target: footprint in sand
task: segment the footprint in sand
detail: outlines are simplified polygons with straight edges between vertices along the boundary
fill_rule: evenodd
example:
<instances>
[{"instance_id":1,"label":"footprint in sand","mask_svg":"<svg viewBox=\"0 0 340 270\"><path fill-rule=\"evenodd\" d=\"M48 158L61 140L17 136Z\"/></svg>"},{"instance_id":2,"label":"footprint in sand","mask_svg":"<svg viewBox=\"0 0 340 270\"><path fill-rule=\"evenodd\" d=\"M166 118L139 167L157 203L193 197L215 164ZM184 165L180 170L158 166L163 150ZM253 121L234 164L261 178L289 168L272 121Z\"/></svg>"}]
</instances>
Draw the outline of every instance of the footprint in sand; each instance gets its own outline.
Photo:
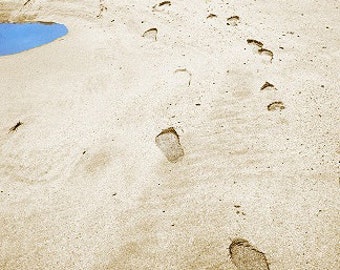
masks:
<instances>
[{"instance_id":1,"label":"footprint in sand","mask_svg":"<svg viewBox=\"0 0 340 270\"><path fill-rule=\"evenodd\" d=\"M152 9L155 12L160 12L164 11L171 6L171 1L164 1L162 2L161 2L153 6Z\"/></svg>"},{"instance_id":2,"label":"footprint in sand","mask_svg":"<svg viewBox=\"0 0 340 270\"><path fill-rule=\"evenodd\" d=\"M274 55L272 51L264 48L260 48L258 51L259 54L265 56L269 59L270 62L272 62Z\"/></svg>"},{"instance_id":3,"label":"footprint in sand","mask_svg":"<svg viewBox=\"0 0 340 270\"><path fill-rule=\"evenodd\" d=\"M179 136L176 131L173 127L171 127L164 130L159 134L156 136L155 141L156 144L160 149L166 157L169 162L175 163L184 155L184 151L182 146L180 142Z\"/></svg>"},{"instance_id":4,"label":"footprint in sand","mask_svg":"<svg viewBox=\"0 0 340 270\"><path fill-rule=\"evenodd\" d=\"M260 90L262 91L264 90L268 91L266 90L277 90L274 85L268 82L265 82L262 86Z\"/></svg>"},{"instance_id":5,"label":"footprint in sand","mask_svg":"<svg viewBox=\"0 0 340 270\"><path fill-rule=\"evenodd\" d=\"M229 248L231 259L235 266L240 270L269 270L268 262L264 253L260 251L255 247L250 244L247 240L239 238L235 238L232 242Z\"/></svg>"},{"instance_id":6,"label":"footprint in sand","mask_svg":"<svg viewBox=\"0 0 340 270\"><path fill-rule=\"evenodd\" d=\"M247 43L252 46L254 47L254 51L259 54L268 58L271 63L273 61L274 55L272 51L267 49L263 48L264 44L262 42L252 39L247 39Z\"/></svg>"},{"instance_id":7,"label":"footprint in sand","mask_svg":"<svg viewBox=\"0 0 340 270\"><path fill-rule=\"evenodd\" d=\"M176 69L174 73L175 73L178 80L179 81L186 83L187 83L188 87L189 86L191 85L192 73L188 70L185 68L178 68L180 69Z\"/></svg>"},{"instance_id":8,"label":"footprint in sand","mask_svg":"<svg viewBox=\"0 0 340 270\"><path fill-rule=\"evenodd\" d=\"M217 18L217 15L216 14L210 13L207 17L207 19L213 18Z\"/></svg>"},{"instance_id":9,"label":"footprint in sand","mask_svg":"<svg viewBox=\"0 0 340 270\"><path fill-rule=\"evenodd\" d=\"M154 41L158 41L157 40L158 29L156 28L151 28L147 30L143 33L142 37L144 37Z\"/></svg>"},{"instance_id":10,"label":"footprint in sand","mask_svg":"<svg viewBox=\"0 0 340 270\"><path fill-rule=\"evenodd\" d=\"M250 45L256 46L254 47L257 49L258 51L258 49L263 47L264 44L262 42L252 39L247 39L247 43Z\"/></svg>"},{"instance_id":11,"label":"footprint in sand","mask_svg":"<svg viewBox=\"0 0 340 270\"><path fill-rule=\"evenodd\" d=\"M232 16L228 18L227 21L227 25L236 26L237 26L240 20L239 16Z\"/></svg>"},{"instance_id":12,"label":"footprint in sand","mask_svg":"<svg viewBox=\"0 0 340 270\"><path fill-rule=\"evenodd\" d=\"M267 106L268 111L273 111L280 110L280 111L284 109L285 109L285 104L284 106L283 102L279 101L274 101L276 102L273 102Z\"/></svg>"}]
</instances>

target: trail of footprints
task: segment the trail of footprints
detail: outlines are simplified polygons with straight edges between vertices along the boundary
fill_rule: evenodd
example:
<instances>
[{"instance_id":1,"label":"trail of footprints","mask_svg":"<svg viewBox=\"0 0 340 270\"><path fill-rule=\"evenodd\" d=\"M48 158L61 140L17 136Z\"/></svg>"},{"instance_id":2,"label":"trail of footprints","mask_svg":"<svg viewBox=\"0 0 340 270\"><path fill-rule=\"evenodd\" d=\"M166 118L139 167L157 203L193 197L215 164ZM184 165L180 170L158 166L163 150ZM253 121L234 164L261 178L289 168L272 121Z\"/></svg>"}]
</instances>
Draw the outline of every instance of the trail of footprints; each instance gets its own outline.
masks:
<instances>
[{"instance_id":1,"label":"trail of footprints","mask_svg":"<svg viewBox=\"0 0 340 270\"><path fill-rule=\"evenodd\" d=\"M254 48L254 52L260 55L268 58L271 64L274 58L274 54L271 50L264 48L263 42L253 39L247 39L247 43ZM163 12L168 9L172 5L171 1L164 1L159 3L152 6L152 12ZM143 34L142 37L149 39L153 41L157 41L158 29L155 27L147 29ZM270 111L282 110L286 108L282 101L274 101L267 106L267 110ZM227 25L237 26L240 21L240 17L236 15L227 18ZM277 90L274 85L266 81L260 90ZM190 86L191 82L192 73L185 69L177 69L174 73L184 72L188 73L189 77L188 86ZM207 17L207 19L216 18L218 15L211 13Z\"/></svg>"},{"instance_id":2,"label":"trail of footprints","mask_svg":"<svg viewBox=\"0 0 340 270\"><path fill-rule=\"evenodd\" d=\"M270 62L271 64L274 57L273 51L263 48L264 44L260 41L253 39L247 39L247 43L252 46L254 47L255 51L261 55L265 55L269 57L270 58ZM267 110L270 111L282 110L286 108L282 101L274 101L267 106ZM272 90L277 90L277 89L273 84L269 82L265 82L260 89L262 91L267 90L265 91Z\"/></svg>"},{"instance_id":3,"label":"trail of footprints","mask_svg":"<svg viewBox=\"0 0 340 270\"><path fill-rule=\"evenodd\" d=\"M152 8L152 12L163 12L167 10L171 5L171 1L164 1L154 5ZM157 41L158 28L154 27L147 30L143 33L142 37L147 38L154 41Z\"/></svg>"},{"instance_id":4,"label":"trail of footprints","mask_svg":"<svg viewBox=\"0 0 340 270\"><path fill-rule=\"evenodd\" d=\"M269 265L265 254L252 245L245 239L237 238L232 241L229 247L230 258L235 266L240 270L269 270ZM172 163L176 163L182 159L185 153L180 141L180 137L174 127L170 127L161 131L155 138L155 142L157 146L162 152L168 161ZM247 42L249 45L253 46L256 52L261 55L268 56L272 62L274 55L272 51L265 48L263 43L254 39L248 39ZM156 4L152 7L152 12L162 12L168 9L171 5L171 1L164 1ZM150 28L143 33L142 37L155 41L157 41L158 28ZM286 106L280 101L274 101L267 106L268 111L282 110ZM237 26L240 20L239 16L232 16L227 19L227 25ZM273 84L269 82L265 82L260 89L262 91L270 91L277 90ZM184 68L175 70L175 73L187 73L189 76L188 86L190 86L192 76L191 72ZM100 9L97 18L100 18L107 9L102 0L100 0ZM9 131L12 132L16 131L23 123L19 121L17 124L12 127ZM207 17L207 19L216 18L217 14L210 13ZM28 0L25 4L29 3L30 0Z\"/></svg>"},{"instance_id":5,"label":"trail of footprints","mask_svg":"<svg viewBox=\"0 0 340 270\"><path fill-rule=\"evenodd\" d=\"M281 101L275 101L267 105L267 110L270 111L274 111L278 110L280 111L286 108L283 102ZM277 89L273 84L269 82L265 82L260 89L260 90L265 92L266 91L276 91Z\"/></svg>"},{"instance_id":6,"label":"trail of footprints","mask_svg":"<svg viewBox=\"0 0 340 270\"><path fill-rule=\"evenodd\" d=\"M231 243L229 247L229 252L231 260L238 270L269 270L269 264L267 260L266 255L251 244L250 244L248 240L240 238L235 238ZM169 162L175 163L181 160L185 153L180 141L180 137L174 127L170 127L161 131L155 138L155 142L157 146L161 151ZM249 45L254 47L254 52L264 57L268 57L270 64L274 58L274 53L270 50L265 48L263 43L254 39L248 39L247 42ZM171 6L171 1L164 1L152 7L153 12L162 12ZM267 111L273 111L286 109L282 101L274 101L267 106ZM259 90L264 93L270 91L277 91L278 89L272 83L265 81ZM144 32L143 37L145 37L157 41L157 35L158 31L157 28L151 28ZM228 18L227 21L227 25L236 26L240 23L240 17L235 15ZM175 74L179 73L183 74L187 73L189 77L188 86L190 86L191 82L192 73L185 68L175 70ZM205 18L208 19L217 18L217 14L211 13Z\"/></svg>"}]
</instances>

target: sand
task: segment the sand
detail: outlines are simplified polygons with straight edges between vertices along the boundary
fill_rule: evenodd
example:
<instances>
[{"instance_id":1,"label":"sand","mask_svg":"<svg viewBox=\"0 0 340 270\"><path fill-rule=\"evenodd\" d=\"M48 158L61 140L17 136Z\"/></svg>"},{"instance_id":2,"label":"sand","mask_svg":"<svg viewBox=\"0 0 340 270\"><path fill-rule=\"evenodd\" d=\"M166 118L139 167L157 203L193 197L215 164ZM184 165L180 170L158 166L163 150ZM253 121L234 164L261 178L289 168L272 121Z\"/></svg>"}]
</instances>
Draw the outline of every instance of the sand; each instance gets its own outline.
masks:
<instances>
[{"instance_id":1,"label":"sand","mask_svg":"<svg viewBox=\"0 0 340 270\"><path fill-rule=\"evenodd\" d=\"M189 1L172 0L170 4L159 5L154 1L84 1L38 0L24 1L2 0L0 4L0 21L43 21L63 23L70 29L67 35L49 44L18 54L0 58L0 269L70 269L109 270L130 269L242 269L233 263L228 249L234 238L246 239L264 254L271 270L310 269L336 270L340 266L339 225L339 154L340 108L339 100L340 32L339 1L290 0L224 1L205 0ZM170 128L179 136L168 136L160 150L155 136ZM182 152L169 161L165 150ZM11 130L20 121L21 125Z\"/></svg>"}]
</instances>

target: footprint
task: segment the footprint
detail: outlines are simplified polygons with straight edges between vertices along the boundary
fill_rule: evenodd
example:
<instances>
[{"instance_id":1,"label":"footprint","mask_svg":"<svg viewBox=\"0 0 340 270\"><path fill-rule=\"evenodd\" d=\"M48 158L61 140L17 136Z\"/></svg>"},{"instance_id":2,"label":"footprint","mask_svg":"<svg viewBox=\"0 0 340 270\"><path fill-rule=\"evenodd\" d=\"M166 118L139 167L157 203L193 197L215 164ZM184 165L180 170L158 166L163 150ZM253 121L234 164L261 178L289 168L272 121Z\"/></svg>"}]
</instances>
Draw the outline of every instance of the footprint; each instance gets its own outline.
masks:
<instances>
[{"instance_id":1,"label":"footprint","mask_svg":"<svg viewBox=\"0 0 340 270\"><path fill-rule=\"evenodd\" d=\"M192 73L185 68L178 68L180 69L176 69L174 73L177 74L181 75L181 74L184 75L188 76L190 78L187 78L183 79L188 81L188 86L192 85L191 84ZM182 77L184 76L180 76Z\"/></svg>"},{"instance_id":2,"label":"footprint","mask_svg":"<svg viewBox=\"0 0 340 270\"><path fill-rule=\"evenodd\" d=\"M270 58L270 62L272 62L273 58L274 55L272 51L264 48L260 48L258 51L259 54L262 55L268 56Z\"/></svg>"},{"instance_id":3,"label":"footprint","mask_svg":"<svg viewBox=\"0 0 340 270\"><path fill-rule=\"evenodd\" d=\"M227 25L236 26L237 26L240 20L239 16L232 16L228 18L227 21Z\"/></svg>"},{"instance_id":4,"label":"footprint","mask_svg":"<svg viewBox=\"0 0 340 270\"><path fill-rule=\"evenodd\" d=\"M103 152L99 152L94 154L95 155L88 155L90 156L85 158L84 171L88 174L92 175L93 174L98 173L104 170L107 165L111 162L111 155L108 153L104 151Z\"/></svg>"},{"instance_id":5,"label":"footprint","mask_svg":"<svg viewBox=\"0 0 340 270\"><path fill-rule=\"evenodd\" d=\"M160 12L164 11L167 8L171 6L171 1L164 1L162 2L157 4L152 7L153 11Z\"/></svg>"},{"instance_id":6,"label":"footprint","mask_svg":"<svg viewBox=\"0 0 340 270\"><path fill-rule=\"evenodd\" d=\"M285 109L285 107L283 103L284 102L279 101L275 101L277 102L273 102L267 106L268 111L273 111L278 110L282 111L281 110Z\"/></svg>"},{"instance_id":7,"label":"footprint","mask_svg":"<svg viewBox=\"0 0 340 270\"><path fill-rule=\"evenodd\" d=\"M152 40L157 41L157 36L158 32L157 28L151 28L147 30L143 33L142 37L144 37Z\"/></svg>"},{"instance_id":8,"label":"footprint","mask_svg":"<svg viewBox=\"0 0 340 270\"><path fill-rule=\"evenodd\" d=\"M261 88L260 90L262 91L263 90L277 90L274 85L268 82L265 82Z\"/></svg>"},{"instance_id":9,"label":"footprint","mask_svg":"<svg viewBox=\"0 0 340 270\"><path fill-rule=\"evenodd\" d=\"M252 39L247 39L247 43L251 45L253 45L259 48L262 48L264 44L262 42Z\"/></svg>"},{"instance_id":10,"label":"footprint","mask_svg":"<svg viewBox=\"0 0 340 270\"><path fill-rule=\"evenodd\" d=\"M218 17L217 16L216 14L210 13L207 17L207 19L214 18Z\"/></svg>"},{"instance_id":11,"label":"footprint","mask_svg":"<svg viewBox=\"0 0 340 270\"><path fill-rule=\"evenodd\" d=\"M184 151L182 146L180 142L179 136L173 126L162 131L161 133L156 136L155 141L156 144L160 149L166 157L169 162L176 163L183 155L184 157Z\"/></svg>"},{"instance_id":12,"label":"footprint","mask_svg":"<svg viewBox=\"0 0 340 270\"><path fill-rule=\"evenodd\" d=\"M261 55L268 56L270 58L270 62L272 62L274 55L272 51L267 49L263 48L264 44L261 42L254 39L247 39L247 43L255 47L255 51L259 54Z\"/></svg>"},{"instance_id":13,"label":"footprint","mask_svg":"<svg viewBox=\"0 0 340 270\"><path fill-rule=\"evenodd\" d=\"M269 266L265 254L258 250L247 241L247 240L239 238L235 238L232 242L229 248L231 259L235 266L240 270L269 270Z\"/></svg>"}]
</instances>

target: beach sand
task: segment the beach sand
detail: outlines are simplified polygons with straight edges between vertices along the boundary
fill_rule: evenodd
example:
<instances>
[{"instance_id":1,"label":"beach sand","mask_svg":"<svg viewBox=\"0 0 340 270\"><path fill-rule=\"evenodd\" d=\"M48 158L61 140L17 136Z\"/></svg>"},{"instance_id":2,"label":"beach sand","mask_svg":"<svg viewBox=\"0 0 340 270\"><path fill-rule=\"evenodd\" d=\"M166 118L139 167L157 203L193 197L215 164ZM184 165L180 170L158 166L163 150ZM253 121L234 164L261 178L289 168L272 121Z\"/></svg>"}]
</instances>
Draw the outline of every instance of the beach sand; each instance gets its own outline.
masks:
<instances>
[{"instance_id":1,"label":"beach sand","mask_svg":"<svg viewBox=\"0 0 340 270\"><path fill-rule=\"evenodd\" d=\"M67 35L49 44L19 54L0 57L0 269L84 269L95 270L144 269L214 269L243 270L230 256L229 249L233 239L245 239L265 255L271 270L312 269L334 270L340 267L339 224L339 154L340 108L339 99L340 33L339 2L302 0L188 1L175 0L161 5L154 1L81 1L41 0L20 1L6 0L0 2L0 20L13 22L24 21L45 21L65 24L69 31Z\"/></svg>"}]
</instances>

